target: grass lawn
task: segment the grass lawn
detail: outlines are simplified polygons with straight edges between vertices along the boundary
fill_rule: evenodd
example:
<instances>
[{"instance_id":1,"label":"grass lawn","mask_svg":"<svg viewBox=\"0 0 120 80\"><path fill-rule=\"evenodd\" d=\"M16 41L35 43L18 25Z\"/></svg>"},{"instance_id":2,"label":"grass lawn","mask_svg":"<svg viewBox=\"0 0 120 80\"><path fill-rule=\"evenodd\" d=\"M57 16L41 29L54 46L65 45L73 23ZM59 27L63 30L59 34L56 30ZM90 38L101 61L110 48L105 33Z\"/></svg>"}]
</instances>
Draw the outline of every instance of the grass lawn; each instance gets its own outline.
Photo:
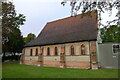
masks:
<instances>
[{"instance_id":1,"label":"grass lawn","mask_svg":"<svg viewBox=\"0 0 120 80\"><path fill-rule=\"evenodd\" d=\"M31 66L26 65L22 64L19 64L19 62L6 62L8 63L3 63L3 67L2 70L3 68L2 77L5 78L118 78L118 70L116 69L106 69L92 70L78 69L62 68L45 67Z\"/></svg>"}]
</instances>

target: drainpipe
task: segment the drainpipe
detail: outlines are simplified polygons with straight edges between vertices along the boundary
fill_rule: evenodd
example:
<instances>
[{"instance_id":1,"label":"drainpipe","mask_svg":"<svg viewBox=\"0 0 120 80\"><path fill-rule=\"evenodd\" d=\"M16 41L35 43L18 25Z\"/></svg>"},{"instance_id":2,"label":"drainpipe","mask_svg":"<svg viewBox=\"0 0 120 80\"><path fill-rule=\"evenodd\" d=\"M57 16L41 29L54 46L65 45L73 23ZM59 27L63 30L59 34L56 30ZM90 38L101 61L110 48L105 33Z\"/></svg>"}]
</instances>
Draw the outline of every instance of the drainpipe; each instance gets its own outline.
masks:
<instances>
[{"instance_id":1,"label":"drainpipe","mask_svg":"<svg viewBox=\"0 0 120 80\"><path fill-rule=\"evenodd\" d=\"M88 41L89 43L89 48L90 60L90 69L92 69L92 60L90 47L90 41Z\"/></svg>"}]
</instances>

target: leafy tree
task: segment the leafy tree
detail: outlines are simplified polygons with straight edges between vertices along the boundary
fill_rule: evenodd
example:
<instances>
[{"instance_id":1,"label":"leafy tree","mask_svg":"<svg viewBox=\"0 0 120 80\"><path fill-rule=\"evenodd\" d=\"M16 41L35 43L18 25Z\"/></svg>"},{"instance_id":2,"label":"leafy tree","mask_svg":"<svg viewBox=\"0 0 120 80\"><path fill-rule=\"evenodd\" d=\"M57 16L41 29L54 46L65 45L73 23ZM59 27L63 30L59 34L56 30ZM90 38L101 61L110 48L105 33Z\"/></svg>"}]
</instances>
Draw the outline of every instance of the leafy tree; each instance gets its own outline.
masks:
<instances>
[{"instance_id":1,"label":"leafy tree","mask_svg":"<svg viewBox=\"0 0 120 80\"><path fill-rule=\"evenodd\" d=\"M11 31L12 33L14 29L11 29L14 27L19 28L21 24L22 25L23 25L25 20L25 16L23 14L19 14L18 17L15 10L15 6L11 3L13 2L7 2L9 3L5 2L2 2L2 27L3 33L2 31L3 40L3 44L8 38L8 36Z\"/></svg>"},{"instance_id":2,"label":"leafy tree","mask_svg":"<svg viewBox=\"0 0 120 80\"><path fill-rule=\"evenodd\" d=\"M120 27L117 26L117 25L113 25L107 28L105 27L106 28L101 28L101 34L102 42L120 42Z\"/></svg>"},{"instance_id":3,"label":"leafy tree","mask_svg":"<svg viewBox=\"0 0 120 80\"><path fill-rule=\"evenodd\" d=\"M12 52L10 53L14 52L13 53L17 52L21 52L21 50L24 44L23 41L23 37L21 35L20 28L19 30L20 25L23 25L25 20L25 16L22 14L18 14L17 16L15 9L15 7L12 2L2 2L2 48L3 46L2 51L4 54L2 55L5 55L5 52Z\"/></svg>"},{"instance_id":4,"label":"leafy tree","mask_svg":"<svg viewBox=\"0 0 120 80\"><path fill-rule=\"evenodd\" d=\"M71 16L72 16L76 15L79 10L83 13L85 13L89 11L97 10L98 12L98 16L99 26L104 26L102 27L107 26L109 27L111 24L112 23L117 23L115 24L120 25L120 14L119 16L120 12L120 9L119 11L120 7L120 1L118 0L64 0L60 3L64 6L68 1L70 1L71 11ZM104 25L101 21L102 20L101 15L101 13L104 13L105 11L109 12L109 16L113 15L112 14L112 12L114 9L118 9L118 12L116 13L116 17L118 17L118 18L111 21L107 21L107 24Z\"/></svg>"},{"instance_id":5,"label":"leafy tree","mask_svg":"<svg viewBox=\"0 0 120 80\"><path fill-rule=\"evenodd\" d=\"M24 43L25 45L23 38L23 36L21 36L21 32L20 29L19 29L15 27L12 29L14 29L13 32L11 32L9 36L10 38L8 43L6 43L12 47L8 47L11 49L9 51L14 53L19 52L20 53L22 51L23 47Z\"/></svg>"},{"instance_id":6,"label":"leafy tree","mask_svg":"<svg viewBox=\"0 0 120 80\"><path fill-rule=\"evenodd\" d=\"M36 38L35 34L31 33L30 32L27 36L27 37L24 38L24 42L27 43L28 43Z\"/></svg>"}]
</instances>

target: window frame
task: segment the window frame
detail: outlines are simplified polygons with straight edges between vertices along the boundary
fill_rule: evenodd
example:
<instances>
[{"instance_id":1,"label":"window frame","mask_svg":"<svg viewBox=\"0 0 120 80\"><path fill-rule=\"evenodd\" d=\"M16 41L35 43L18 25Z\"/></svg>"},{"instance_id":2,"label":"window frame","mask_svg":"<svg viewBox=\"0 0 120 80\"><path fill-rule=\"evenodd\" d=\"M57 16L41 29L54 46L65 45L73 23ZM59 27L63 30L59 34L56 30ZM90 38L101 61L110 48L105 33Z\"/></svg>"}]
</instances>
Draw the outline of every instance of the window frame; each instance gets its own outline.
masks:
<instances>
[{"instance_id":1,"label":"window frame","mask_svg":"<svg viewBox=\"0 0 120 80\"><path fill-rule=\"evenodd\" d=\"M75 56L75 47L72 45L71 44L70 49L71 56Z\"/></svg>"},{"instance_id":2,"label":"window frame","mask_svg":"<svg viewBox=\"0 0 120 80\"><path fill-rule=\"evenodd\" d=\"M57 56L58 56L58 47L55 47L54 50L54 55Z\"/></svg>"},{"instance_id":3,"label":"window frame","mask_svg":"<svg viewBox=\"0 0 120 80\"><path fill-rule=\"evenodd\" d=\"M85 47L87 47L83 44L80 45L81 49L81 55L83 55L83 56L86 55L86 48ZM82 46L84 46L84 54L83 53Z\"/></svg>"},{"instance_id":4,"label":"window frame","mask_svg":"<svg viewBox=\"0 0 120 80\"><path fill-rule=\"evenodd\" d=\"M36 52L35 56L38 56L38 48L36 48Z\"/></svg>"},{"instance_id":5,"label":"window frame","mask_svg":"<svg viewBox=\"0 0 120 80\"><path fill-rule=\"evenodd\" d=\"M30 49L30 56L33 56L33 49Z\"/></svg>"},{"instance_id":6,"label":"window frame","mask_svg":"<svg viewBox=\"0 0 120 80\"><path fill-rule=\"evenodd\" d=\"M50 56L50 47L48 47L47 50L47 56Z\"/></svg>"}]
</instances>

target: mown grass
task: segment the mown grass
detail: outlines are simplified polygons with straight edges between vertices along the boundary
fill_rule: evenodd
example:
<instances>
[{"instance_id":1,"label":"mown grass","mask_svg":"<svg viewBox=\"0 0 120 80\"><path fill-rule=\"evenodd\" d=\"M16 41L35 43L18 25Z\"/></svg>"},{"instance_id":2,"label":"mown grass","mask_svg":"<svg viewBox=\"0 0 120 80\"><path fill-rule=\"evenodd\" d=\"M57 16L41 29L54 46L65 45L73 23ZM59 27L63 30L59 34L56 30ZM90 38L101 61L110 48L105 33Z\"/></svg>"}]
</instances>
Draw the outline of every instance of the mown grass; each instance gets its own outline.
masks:
<instances>
[{"instance_id":1,"label":"mown grass","mask_svg":"<svg viewBox=\"0 0 120 80\"><path fill-rule=\"evenodd\" d=\"M46 67L31 66L22 64L19 64L19 62L6 62L8 63L3 63L2 77L5 78L118 78L118 70L116 69L106 69L92 70L78 69L62 68Z\"/></svg>"}]
</instances>

